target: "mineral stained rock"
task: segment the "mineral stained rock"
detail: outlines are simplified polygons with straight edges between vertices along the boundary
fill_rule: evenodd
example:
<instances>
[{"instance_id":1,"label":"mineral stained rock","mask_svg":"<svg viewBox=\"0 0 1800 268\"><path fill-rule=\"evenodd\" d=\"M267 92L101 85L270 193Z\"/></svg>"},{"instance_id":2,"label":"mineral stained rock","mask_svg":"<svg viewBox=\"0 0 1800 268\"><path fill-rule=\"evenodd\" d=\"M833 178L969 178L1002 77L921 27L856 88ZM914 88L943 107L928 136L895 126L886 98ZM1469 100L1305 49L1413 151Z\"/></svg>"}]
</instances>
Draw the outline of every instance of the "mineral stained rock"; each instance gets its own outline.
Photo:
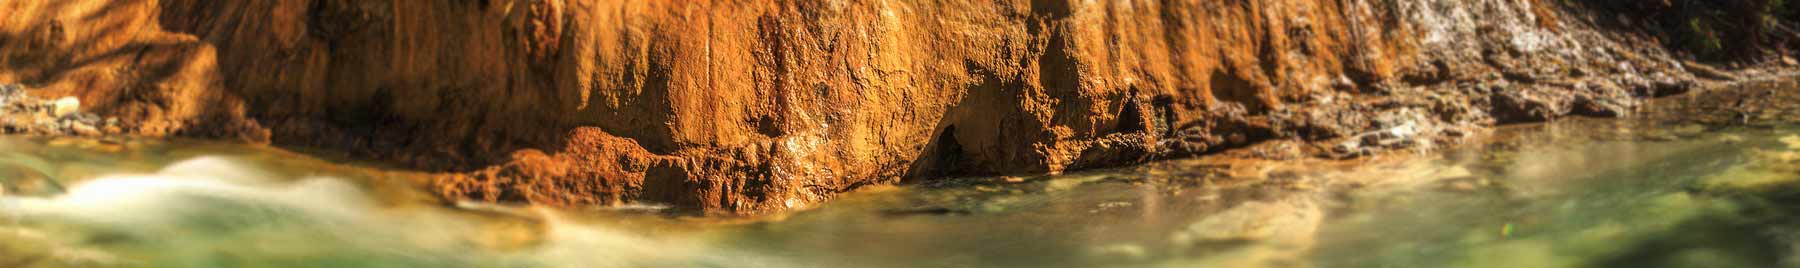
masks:
<instances>
[{"instance_id":1,"label":"mineral stained rock","mask_svg":"<svg viewBox=\"0 0 1800 268\"><path fill-rule=\"evenodd\" d=\"M452 199L574 206L657 203L708 212L762 212L810 205L863 186L966 175L1051 173L1206 153L1271 140L1357 140L1404 127L1408 138L1460 127L1548 119L1569 114L1618 115L1632 112L1641 98L1685 91L1698 79L1662 48L1627 31L1602 30L1579 8L1548 0L986 0L978 1L802 0L685 1L671 0L14 0L0 5L0 83L26 84L38 96L78 96L84 108L121 119L134 134L200 136L339 150L439 174L429 186ZM1407 122L1378 122L1380 118L1409 118Z\"/></svg>"}]
</instances>

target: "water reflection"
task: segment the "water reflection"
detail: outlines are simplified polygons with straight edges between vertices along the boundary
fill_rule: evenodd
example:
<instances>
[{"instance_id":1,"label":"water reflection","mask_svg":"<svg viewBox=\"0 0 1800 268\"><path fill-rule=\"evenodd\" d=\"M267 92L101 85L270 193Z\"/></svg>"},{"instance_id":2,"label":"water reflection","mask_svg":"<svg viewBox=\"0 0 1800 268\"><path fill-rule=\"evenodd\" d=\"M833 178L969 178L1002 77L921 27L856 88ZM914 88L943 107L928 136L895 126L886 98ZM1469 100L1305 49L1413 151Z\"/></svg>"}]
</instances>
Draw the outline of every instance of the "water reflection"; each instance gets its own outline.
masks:
<instances>
[{"instance_id":1,"label":"water reflection","mask_svg":"<svg viewBox=\"0 0 1800 268\"><path fill-rule=\"evenodd\" d=\"M1725 127L1692 131L1676 125L1580 120L1506 131L1497 139L1435 154L1350 161L1257 162L1210 159L1167 162L1126 169L1030 179L1019 182L1003 179L963 181L861 194L782 220L723 231L740 247L768 252L819 252L799 256L829 266L880 267L1681 267L1769 267L1790 265L1790 214L1784 206L1800 177L1783 153L1766 152L1787 147L1781 140L1795 130ZM1753 178L1748 195L1708 185L1745 178L1732 170L1772 165L1763 174L1781 179Z\"/></svg>"}]
</instances>

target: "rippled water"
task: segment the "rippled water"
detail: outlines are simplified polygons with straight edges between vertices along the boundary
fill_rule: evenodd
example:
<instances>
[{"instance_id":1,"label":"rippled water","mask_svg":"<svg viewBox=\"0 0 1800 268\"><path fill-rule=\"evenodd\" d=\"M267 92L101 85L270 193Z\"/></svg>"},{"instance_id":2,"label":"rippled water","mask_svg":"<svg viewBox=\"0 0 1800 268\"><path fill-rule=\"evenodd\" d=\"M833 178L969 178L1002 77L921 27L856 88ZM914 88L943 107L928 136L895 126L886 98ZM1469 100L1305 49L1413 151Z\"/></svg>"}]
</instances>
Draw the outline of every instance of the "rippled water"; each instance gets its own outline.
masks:
<instances>
[{"instance_id":1,"label":"rippled water","mask_svg":"<svg viewBox=\"0 0 1800 268\"><path fill-rule=\"evenodd\" d=\"M413 188L405 173L360 167L272 149L187 141L115 141L0 138L0 267L1795 267L1796 201L1800 201L1800 129L1783 125L1717 126L1575 119L1553 124L1509 128L1460 146L1416 155L1393 155L1350 161L1263 162L1212 158L1166 162L1121 169L1029 178L977 178L866 190L809 210L762 218L710 218L679 216L651 208L564 210L470 204L446 205Z\"/></svg>"}]
</instances>

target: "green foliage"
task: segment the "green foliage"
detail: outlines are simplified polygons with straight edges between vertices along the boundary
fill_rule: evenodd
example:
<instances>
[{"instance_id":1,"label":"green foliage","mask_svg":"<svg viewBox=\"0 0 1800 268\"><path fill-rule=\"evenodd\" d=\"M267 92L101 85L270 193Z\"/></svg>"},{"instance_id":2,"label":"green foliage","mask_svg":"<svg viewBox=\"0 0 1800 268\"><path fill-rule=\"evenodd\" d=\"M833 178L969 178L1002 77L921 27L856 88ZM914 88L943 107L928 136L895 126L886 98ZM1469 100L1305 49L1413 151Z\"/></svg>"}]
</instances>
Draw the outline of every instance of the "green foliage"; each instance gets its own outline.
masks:
<instances>
[{"instance_id":1,"label":"green foliage","mask_svg":"<svg viewBox=\"0 0 1800 268\"><path fill-rule=\"evenodd\" d=\"M1620 18L1615 24L1610 20L1598 20L1602 25L1653 34L1663 45L1703 60L1753 60L1772 53L1783 52L1795 35L1789 32L1800 12L1789 0L1552 0L1567 6L1577 8L1577 12L1602 13L1589 15L1596 18Z\"/></svg>"},{"instance_id":2,"label":"green foliage","mask_svg":"<svg viewBox=\"0 0 1800 268\"><path fill-rule=\"evenodd\" d=\"M1649 8L1646 13L1662 18L1666 26L1677 26L1664 28L1672 34L1673 45L1700 58L1710 60L1727 60L1752 58L1785 45L1790 36L1781 33L1785 25L1793 22L1795 12L1786 0L1749 0L1727 1L1693 0L1675 0L1664 6Z\"/></svg>"},{"instance_id":3,"label":"green foliage","mask_svg":"<svg viewBox=\"0 0 1800 268\"><path fill-rule=\"evenodd\" d=\"M1758 14L1757 18L1760 18L1761 27L1765 33L1771 32L1779 26L1780 22L1780 18L1787 9L1786 4L1786 0L1767 0L1765 4Z\"/></svg>"},{"instance_id":4,"label":"green foliage","mask_svg":"<svg viewBox=\"0 0 1800 268\"><path fill-rule=\"evenodd\" d=\"M1719 33L1704 19L1696 17L1697 18L1689 18L1686 29L1681 33L1685 40L1684 45L1687 49L1704 57L1714 57L1723 52L1725 48L1723 41L1718 37Z\"/></svg>"}]
</instances>

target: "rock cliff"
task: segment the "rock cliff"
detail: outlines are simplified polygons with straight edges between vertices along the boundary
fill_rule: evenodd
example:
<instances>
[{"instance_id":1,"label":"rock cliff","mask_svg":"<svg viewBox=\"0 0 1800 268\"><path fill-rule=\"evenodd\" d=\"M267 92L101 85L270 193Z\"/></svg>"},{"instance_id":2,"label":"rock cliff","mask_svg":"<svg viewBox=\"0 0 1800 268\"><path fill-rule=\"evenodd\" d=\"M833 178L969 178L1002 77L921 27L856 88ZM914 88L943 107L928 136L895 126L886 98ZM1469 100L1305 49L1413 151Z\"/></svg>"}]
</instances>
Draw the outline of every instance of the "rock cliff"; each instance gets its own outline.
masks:
<instances>
[{"instance_id":1,"label":"rock cliff","mask_svg":"<svg viewBox=\"0 0 1800 268\"><path fill-rule=\"evenodd\" d=\"M128 132L148 136L199 136L338 150L436 173L429 185L448 198L577 206L649 202L711 212L760 212L807 206L863 186L971 175L1052 173L1194 155L1269 141L1300 141L1270 151L1277 156L1352 156L1379 148L1429 145L1429 140L1495 124L1542 120L1573 114L1604 116L1629 115L1645 97L1680 93L1707 79L1731 79L1731 73L1678 60L1680 41L1663 40L1647 18L1604 11L1643 7L1536 0L1033 0L858 1L500 0L17 0L0 5L0 83L24 83L35 96L75 96L99 114L120 118Z\"/></svg>"}]
</instances>

